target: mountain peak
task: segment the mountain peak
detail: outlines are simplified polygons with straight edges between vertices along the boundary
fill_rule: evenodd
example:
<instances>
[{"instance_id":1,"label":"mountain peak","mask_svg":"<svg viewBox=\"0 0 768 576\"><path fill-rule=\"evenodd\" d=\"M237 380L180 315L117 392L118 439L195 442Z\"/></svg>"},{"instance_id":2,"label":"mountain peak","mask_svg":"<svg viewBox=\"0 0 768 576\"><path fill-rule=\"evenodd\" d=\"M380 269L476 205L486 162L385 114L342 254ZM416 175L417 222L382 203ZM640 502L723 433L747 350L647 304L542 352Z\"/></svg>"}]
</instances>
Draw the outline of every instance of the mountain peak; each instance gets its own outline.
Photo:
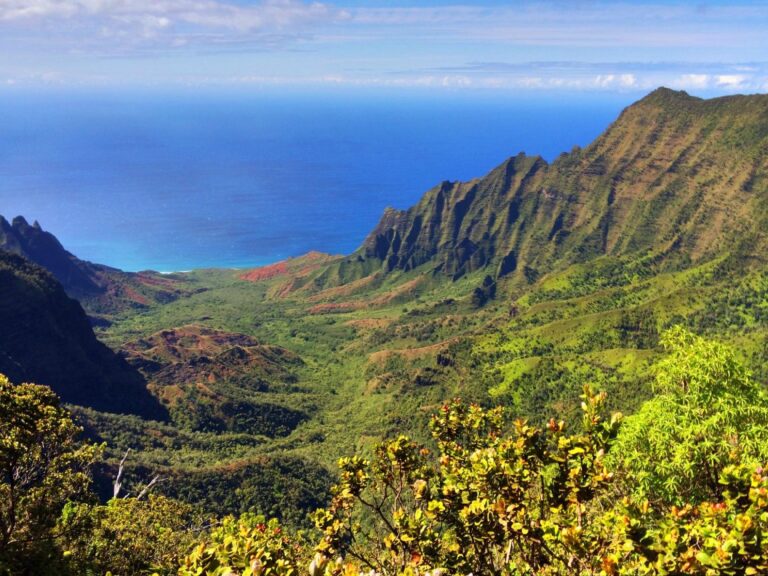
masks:
<instances>
[{"instance_id":1,"label":"mountain peak","mask_svg":"<svg viewBox=\"0 0 768 576\"><path fill-rule=\"evenodd\" d=\"M676 90L662 86L650 92L650 93L640 100L640 102L648 100L670 100L674 99L681 100L699 100L701 99L692 96L683 90Z\"/></svg>"},{"instance_id":2,"label":"mountain peak","mask_svg":"<svg viewBox=\"0 0 768 576\"><path fill-rule=\"evenodd\" d=\"M27 221L23 216L19 215L12 219L12 226L17 229L30 227Z\"/></svg>"},{"instance_id":3,"label":"mountain peak","mask_svg":"<svg viewBox=\"0 0 768 576\"><path fill-rule=\"evenodd\" d=\"M43 230L37 220L31 226L23 216L19 215L13 218L11 225L7 227L7 221L3 218L0 222L0 249L17 254L39 264L48 270L64 285L65 289L77 297L100 293L103 291L96 283L83 263L65 249L55 236Z\"/></svg>"},{"instance_id":4,"label":"mountain peak","mask_svg":"<svg viewBox=\"0 0 768 576\"><path fill-rule=\"evenodd\" d=\"M648 109L648 107L670 111L682 110L705 101L701 98L692 96L683 90L675 90L665 87L659 87L638 101L629 106L626 110Z\"/></svg>"}]
</instances>

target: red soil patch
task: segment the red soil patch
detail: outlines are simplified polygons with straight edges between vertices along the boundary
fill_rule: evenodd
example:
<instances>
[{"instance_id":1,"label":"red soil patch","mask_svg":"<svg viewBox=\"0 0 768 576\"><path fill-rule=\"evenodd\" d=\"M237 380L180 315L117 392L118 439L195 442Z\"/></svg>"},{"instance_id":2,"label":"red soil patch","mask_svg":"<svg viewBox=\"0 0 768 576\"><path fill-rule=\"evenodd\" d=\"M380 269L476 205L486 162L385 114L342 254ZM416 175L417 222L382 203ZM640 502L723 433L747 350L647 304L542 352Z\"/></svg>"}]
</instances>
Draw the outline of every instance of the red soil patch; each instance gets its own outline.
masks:
<instances>
[{"instance_id":1,"label":"red soil patch","mask_svg":"<svg viewBox=\"0 0 768 576\"><path fill-rule=\"evenodd\" d=\"M137 275L139 282L145 285L170 289L175 289L178 282L178 280L162 277L155 274L139 272Z\"/></svg>"},{"instance_id":2,"label":"red soil patch","mask_svg":"<svg viewBox=\"0 0 768 576\"><path fill-rule=\"evenodd\" d=\"M415 291L416 287L424 281L424 277L418 277L401 285L386 293L379 296L371 301L371 304L377 306L385 305L390 303L397 298L404 295L412 295Z\"/></svg>"},{"instance_id":3,"label":"red soil patch","mask_svg":"<svg viewBox=\"0 0 768 576\"><path fill-rule=\"evenodd\" d=\"M362 319L350 320L344 323L358 330L369 330L386 327L387 325L391 324L392 320L383 318L364 318Z\"/></svg>"},{"instance_id":4,"label":"red soil patch","mask_svg":"<svg viewBox=\"0 0 768 576\"><path fill-rule=\"evenodd\" d=\"M124 286L124 293L127 298L142 305L149 305L149 302L147 298L129 286Z\"/></svg>"},{"instance_id":5,"label":"red soil patch","mask_svg":"<svg viewBox=\"0 0 768 576\"><path fill-rule=\"evenodd\" d=\"M308 274L317 269L322 265L336 258L328 254L312 251L296 258L291 258L251 270L240 275L239 278L247 281L256 282L272 279L272 278L294 274L298 276L303 276Z\"/></svg>"},{"instance_id":6,"label":"red soil patch","mask_svg":"<svg viewBox=\"0 0 768 576\"><path fill-rule=\"evenodd\" d=\"M315 305L308 309L308 314L319 314L348 312L367 308L385 306L391 303L401 296L414 296L417 286L423 282L424 278L420 277L403 284L390 291L370 300L354 300L335 303L324 303ZM337 296L349 291L353 291L372 282L377 275L372 275L343 286L326 290L310 298L312 302L321 297Z\"/></svg>"},{"instance_id":7,"label":"red soil patch","mask_svg":"<svg viewBox=\"0 0 768 576\"><path fill-rule=\"evenodd\" d=\"M332 299L341 296L347 296L363 288L367 287L380 277L382 273L376 272L374 274L355 280L343 285L326 289L319 292L308 299L314 303L323 300Z\"/></svg>"},{"instance_id":8,"label":"red soil patch","mask_svg":"<svg viewBox=\"0 0 768 576\"><path fill-rule=\"evenodd\" d=\"M252 270L239 276L241 279L253 282L257 282L288 274L288 267L286 261L280 261L280 262Z\"/></svg>"}]
</instances>

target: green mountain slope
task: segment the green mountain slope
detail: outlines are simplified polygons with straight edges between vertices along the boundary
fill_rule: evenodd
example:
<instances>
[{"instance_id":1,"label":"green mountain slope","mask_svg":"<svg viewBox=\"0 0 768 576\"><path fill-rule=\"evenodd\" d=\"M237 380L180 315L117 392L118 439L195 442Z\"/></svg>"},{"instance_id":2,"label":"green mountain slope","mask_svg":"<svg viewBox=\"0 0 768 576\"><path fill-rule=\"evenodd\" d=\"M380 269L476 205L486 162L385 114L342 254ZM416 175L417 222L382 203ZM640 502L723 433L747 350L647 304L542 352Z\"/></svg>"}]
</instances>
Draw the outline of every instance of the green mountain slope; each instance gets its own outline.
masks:
<instances>
[{"instance_id":1,"label":"green mountain slope","mask_svg":"<svg viewBox=\"0 0 768 576\"><path fill-rule=\"evenodd\" d=\"M427 192L418 204L407 211L388 210L357 252L344 258L312 254L252 271L200 270L176 277L187 292L168 302L124 309L110 324L97 327L98 334L145 374L151 392L168 406L173 422L161 426L134 418L79 410L93 435L106 441L112 466L132 446L137 470L182 473L195 487L168 489L190 500L200 500L201 491L228 495L230 509L239 509L238 491L256 467L311 468L321 478L339 456L368 450L382 438L406 431L426 440L428 416L448 398L458 396L487 405L504 404L515 414L538 422L552 415L574 421L585 381L608 392L610 406L630 413L652 394L650 365L663 354L658 342L661 331L675 324L736 345L760 382L768 382L768 267L765 260L768 127L768 96L744 96L702 100L661 88L630 107L592 144L549 163L520 154L479 179L465 183L445 183ZM302 512L285 504L298 519Z\"/></svg>"},{"instance_id":2,"label":"green mountain slope","mask_svg":"<svg viewBox=\"0 0 768 576\"><path fill-rule=\"evenodd\" d=\"M539 157L515 156L482 178L468 182L445 182L426 193L419 203L406 211L388 210L357 252L345 265L362 269L409 270L422 266L455 277L486 267L500 277L509 275L530 281L553 268L603 255L651 254L662 260L700 261L733 247L733 241L749 244L756 254L766 246L766 190L768 186L768 96L736 96L707 100L661 88L626 109L604 134L586 148L562 156L550 165ZM345 276L363 275L360 271Z\"/></svg>"}]
</instances>

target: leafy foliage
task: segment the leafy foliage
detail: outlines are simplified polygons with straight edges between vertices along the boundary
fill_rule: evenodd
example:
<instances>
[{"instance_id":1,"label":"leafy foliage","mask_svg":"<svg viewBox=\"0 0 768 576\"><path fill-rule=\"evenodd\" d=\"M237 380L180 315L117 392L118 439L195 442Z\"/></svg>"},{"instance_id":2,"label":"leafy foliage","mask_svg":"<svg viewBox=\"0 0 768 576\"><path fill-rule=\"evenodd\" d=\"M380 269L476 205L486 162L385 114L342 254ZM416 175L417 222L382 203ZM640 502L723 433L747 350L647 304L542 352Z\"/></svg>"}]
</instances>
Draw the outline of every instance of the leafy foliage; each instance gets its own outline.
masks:
<instances>
[{"instance_id":1,"label":"leafy foliage","mask_svg":"<svg viewBox=\"0 0 768 576\"><path fill-rule=\"evenodd\" d=\"M671 354L657 364L656 387L659 393L644 404L637 414L628 418L620 433L611 460L622 468L637 495L676 504L695 503L722 494L720 476L725 467L738 462L756 464L768 461L768 398L761 386L754 382L732 349L721 344L705 340L679 327L665 332L661 341Z\"/></svg>"},{"instance_id":2,"label":"leafy foliage","mask_svg":"<svg viewBox=\"0 0 768 576\"><path fill-rule=\"evenodd\" d=\"M319 536L313 550L306 535L249 512L204 526L203 517L190 507L164 497L112 500L103 506L70 503L56 509L62 514L56 526L49 525L50 552L46 569L56 566L57 573L165 574L231 576L294 575L309 572L310 576L417 575L463 574L524 576L755 575L768 571L768 475L757 462L762 457L764 396L730 349L675 328L661 335L670 355L656 366L657 395L624 425L621 415L604 418L606 395L583 388L581 426L577 431L552 418L542 429L519 419L511 422L504 408L486 408L456 400L443 405L431 419L431 445L423 445L402 434L377 446L371 457L353 456L339 460L340 475L329 506L313 513ZM663 445L645 440L653 436L674 444L688 441L685 425L695 431L689 454L714 467L715 481L681 472L680 482L666 482L670 464L660 462ZM681 416L683 438L670 437L657 409L670 407ZM48 389L26 385L34 393ZM32 560L18 566L29 571ZM35 452L27 443L21 452ZM14 569L4 557L6 571Z\"/></svg>"},{"instance_id":3,"label":"leafy foliage","mask_svg":"<svg viewBox=\"0 0 768 576\"><path fill-rule=\"evenodd\" d=\"M219 527L213 530L206 541L200 543L184 560L178 572L178 576L198 576L202 574L213 576L290 576L297 574L302 547L299 538L289 538L281 528L276 520L265 521L263 517L250 514L246 514L237 519L231 516L224 519Z\"/></svg>"},{"instance_id":4,"label":"leafy foliage","mask_svg":"<svg viewBox=\"0 0 768 576\"><path fill-rule=\"evenodd\" d=\"M113 498L104 505L70 504L65 507L60 522L60 530L64 535L62 543L71 573L76 574L87 570L95 574L133 575L153 571L169 574L179 565L181 559L198 537L205 524L204 518L190 506L162 496L150 495L146 500L134 498Z\"/></svg>"},{"instance_id":5,"label":"leafy foliage","mask_svg":"<svg viewBox=\"0 0 768 576\"><path fill-rule=\"evenodd\" d=\"M760 466L728 466L721 474L720 483L723 494L722 499L670 508L663 517L648 530L646 538L651 543L634 542L642 553L644 569L655 574L689 574L756 575L768 572L768 477ZM636 518L632 521L637 526L640 520Z\"/></svg>"},{"instance_id":6,"label":"leafy foliage","mask_svg":"<svg viewBox=\"0 0 768 576\"><path fill-rule=\"evenodd\" d=\"M31 384L12 385L5 376L0 375L0 572L20 573L31 568L42 573L50 570L51 557L55 556L53 540L57 534L56 522L67 501L90 499L90 467L99 453L99 447L81 442L79 438L81 431L73 422L68 411L60 406L58 397L48 387Z\"/></svg>"},{"instance_id":7,"label":"leafy foliage","mask_svg":"<svg viewBox=\"0 0 768 576\"><path fill-rule=\"evenodd\" d=\"M445 569L462 574L497 574L503 571L514 574L563 574L569 569L586 570L607 544L599 526L594 525L587 508L612 477L603 464L605 451L617 429L619 416L606 421L599 415L605 397L585 389L583 431L574 435L565 434L565 423L552 420L544 431L532 427L523 421L515 420L511 433L505 435L502 409L487 410L455 401L432 418L432 433L439 450L437 456L403 436L381 446L372 461L356 457L340 460L341 478L329 510L319 510L314 517L324 536L317 549L321 557L346 556L378 572L389 574Z\"/></svg>"}]
</instances>

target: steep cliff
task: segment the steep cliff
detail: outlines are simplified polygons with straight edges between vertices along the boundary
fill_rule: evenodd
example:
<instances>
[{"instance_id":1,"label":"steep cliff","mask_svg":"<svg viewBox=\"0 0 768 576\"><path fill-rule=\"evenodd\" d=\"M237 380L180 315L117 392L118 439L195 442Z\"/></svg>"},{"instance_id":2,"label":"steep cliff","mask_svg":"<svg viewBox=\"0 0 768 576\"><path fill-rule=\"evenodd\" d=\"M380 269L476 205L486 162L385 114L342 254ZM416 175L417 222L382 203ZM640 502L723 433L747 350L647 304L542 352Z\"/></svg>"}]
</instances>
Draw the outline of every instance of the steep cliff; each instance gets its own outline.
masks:
<instances>
[{"instance_id":1,"label":"steep cliff","mask_svg":"<svg viewBox=\"0 0 768 576\"><path fill-rule=\"evenodd\" d=\"M598 255L650 254L661 260L696 261L733 248L735 240L757 253L766 246L768 183L768 96L735 96L706 100L661 88L624 110L617 120L587 148L563 155L550 165L540 158L518 154L482 178L467 182L445 182L427 192L419 203L404 212L389 208L348 264L358 261L357 267L408 270L421 266L454 277L488 266L499 277L513 274L530 279L556 265L582 261Z\"/></svg>"},{"instance_id":2,"label":"steep cliff","mask_svg":"<svg viewBox=\"0 0 768 576\"><path fill-rule=\"evenodd\" d=\"M81 260L66 250L54 235L44 230L36 220L31 226L24 217L18 216L10 223L0 215L0 249L22 256L51 272L61 284L68 295L78 300L91 315L108 315L129 308L145 308L154 303L165 303L188 294L190 290L179 277L151 272L128 273L114 268Z\"/></svg>"}]
</instances>

